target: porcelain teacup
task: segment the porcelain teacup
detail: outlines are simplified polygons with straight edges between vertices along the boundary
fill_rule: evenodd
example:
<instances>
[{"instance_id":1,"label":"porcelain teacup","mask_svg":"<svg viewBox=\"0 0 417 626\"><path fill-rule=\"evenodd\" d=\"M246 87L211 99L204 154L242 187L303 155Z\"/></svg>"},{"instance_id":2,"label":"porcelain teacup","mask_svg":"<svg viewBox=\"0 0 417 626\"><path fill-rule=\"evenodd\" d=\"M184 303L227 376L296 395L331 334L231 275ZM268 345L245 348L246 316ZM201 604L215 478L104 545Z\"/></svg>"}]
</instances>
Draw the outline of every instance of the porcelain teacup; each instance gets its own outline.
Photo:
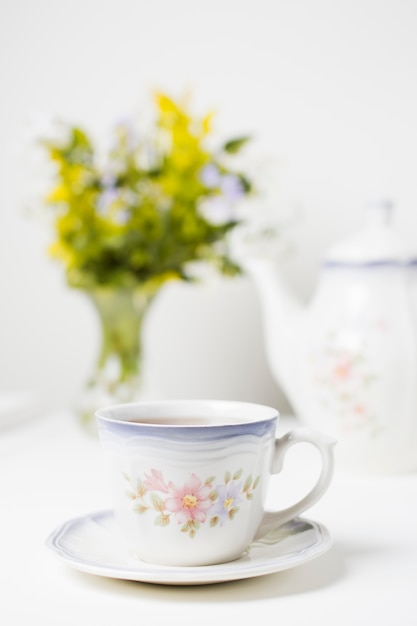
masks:
<instances>
[{"instance_id":1,"label":"porcelain teacup","mask_svg":"<svg viewBox=\"0 0 417 626\"><path fill-rule=\"evenodd\" d=\"M252 403L215 400L175 400L142 402L106 407L96 411L100 442L109 457L113 489L115 518L121 534L132 554L149 563L174 566L203 566L235 560L241 556L254 540L302 513L320 499L329 486L333 471L333 439L309 429L294 429L277 439L276 431L279 414L275 408ZM309 442L319 450L321 462L320 474L312 490L294 505L279 511L265 511L270 475L280 472L285 454L293 444Z\"/></svg>"}]
</instances>

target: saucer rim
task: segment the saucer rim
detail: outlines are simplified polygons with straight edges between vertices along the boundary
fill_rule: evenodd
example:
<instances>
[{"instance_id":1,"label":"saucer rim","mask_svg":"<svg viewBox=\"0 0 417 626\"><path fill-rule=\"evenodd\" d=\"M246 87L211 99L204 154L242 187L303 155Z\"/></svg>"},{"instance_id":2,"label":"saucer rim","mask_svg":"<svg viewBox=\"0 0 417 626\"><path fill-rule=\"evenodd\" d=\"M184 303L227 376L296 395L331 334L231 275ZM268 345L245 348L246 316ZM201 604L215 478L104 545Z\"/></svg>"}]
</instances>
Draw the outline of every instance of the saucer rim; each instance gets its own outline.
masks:
<instances>
[{"instance_id":1,"label":"saucer rim","mask_svg":"<svg viewBox=\"0 0 417 626\"><path fill-rule=\"evenodd\" d=\"M245 562L246 554L238 559L224 563L202 566L167 566L153 564L138 560L138 565L105 565L78 557L72 553L59 542L76 525L110 519L114 515L112 510L93 511L85 515L72 518L60 524L48 537L45 543L46 547L53 552L55 556L68 565L79 571L107 578L165 585L199 585L212 584L252 578L276 573L290 569L308 562L327 552L333 544L333 540L326 526L316 521L303 517L296 517L282 526L297 522L309 525L311 529L315 531L315 542L300 550L295 549L289 554L267 558L255 563ZM267 548L267 544L258 539L251 544L250 548L255 549L259 547Z\"/></svg>"}]
</instances>

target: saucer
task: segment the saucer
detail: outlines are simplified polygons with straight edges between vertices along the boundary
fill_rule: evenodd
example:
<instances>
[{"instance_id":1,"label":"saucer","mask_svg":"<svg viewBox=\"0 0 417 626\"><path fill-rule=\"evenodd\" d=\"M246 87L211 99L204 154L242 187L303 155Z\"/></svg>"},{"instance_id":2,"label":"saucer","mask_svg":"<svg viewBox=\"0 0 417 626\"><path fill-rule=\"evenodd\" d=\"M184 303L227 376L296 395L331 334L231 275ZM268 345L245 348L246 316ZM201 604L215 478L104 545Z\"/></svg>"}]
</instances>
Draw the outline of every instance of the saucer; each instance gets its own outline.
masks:
<instances>
[{"instance_id":1,"label":"saucer","mask_svg":"<svg viewBox=\"0 0 417 626\"><path fill-rule=\"evenodd\" d=\"M297 518L271 531L261 539L253 543L242 557L234 561L208 566L179 567L155 565L144 562L130 555L119 536L112 511L101 511L68 521L57 528L47 540L47 546L68 565L85 572L106 577L151 583L171 585L202 585L249 578L274 573L300 565L322 554L330 548L332 542L329 532L322 524L302 518Z\"/></svg>"}]
</instances>

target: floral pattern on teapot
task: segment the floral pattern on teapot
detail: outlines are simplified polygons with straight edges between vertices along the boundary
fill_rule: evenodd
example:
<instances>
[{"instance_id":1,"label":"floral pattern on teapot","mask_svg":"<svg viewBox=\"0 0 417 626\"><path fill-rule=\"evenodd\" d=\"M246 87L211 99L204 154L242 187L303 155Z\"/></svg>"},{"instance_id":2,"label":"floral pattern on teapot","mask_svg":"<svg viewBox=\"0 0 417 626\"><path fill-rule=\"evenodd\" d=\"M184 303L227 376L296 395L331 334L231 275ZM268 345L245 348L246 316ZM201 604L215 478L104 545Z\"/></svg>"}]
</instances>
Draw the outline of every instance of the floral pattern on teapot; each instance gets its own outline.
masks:
<instances>
[{"instance_id":1,"label":"floral pattern on teapot","mask_svg":"<svg viewBox=\"0 0 417 626\"><path fill-rule=\"evenodd\" d=\"M316 351L312 357L313 380L315 387L319 392L318 397L320 404L333 411L335 416L339 418L341 430L345 432L366 428L370 435L375 436L381 432L381 425L377 417L372 396L375 389L381 382L381 374L375 367L373 361L370 357L371 353L370 347L363 342L355 348L343 344L343 332L331 331L326 335L322 350ZM384 321L378 321L373 325L372 332L379 335L387 332L388 327ZM367 332L371 331L368 326Z\"/></svg>"},{"instance_id":2,"label":"floral pattern on teapot","mask_svg":"<svg viewBox=\"0 0 417 626\"><path fill-rule=\"evenodd\" d=\"M243 483L241 479L243 473L241 469L233 474L226 472L223 482L216 484L216 477L210 477L203 481L195 473L191 474L184 484L178 485L164 479L162 472L153 468L145 476L134 481L127 473L122 473L128 484L127 497L133 501L133 510L140 515L151 511L155 513L155 524L164 527L169 526L172 516L181 528L181 532L188 533L189 537L194 537L201 524L207 524L211 527L222 526L229 521L233 520L240 509L240 505L246 500L251 500L259 481L259 476L253 480L252 476L248 476Z\"/></svg>"}]
</instances>

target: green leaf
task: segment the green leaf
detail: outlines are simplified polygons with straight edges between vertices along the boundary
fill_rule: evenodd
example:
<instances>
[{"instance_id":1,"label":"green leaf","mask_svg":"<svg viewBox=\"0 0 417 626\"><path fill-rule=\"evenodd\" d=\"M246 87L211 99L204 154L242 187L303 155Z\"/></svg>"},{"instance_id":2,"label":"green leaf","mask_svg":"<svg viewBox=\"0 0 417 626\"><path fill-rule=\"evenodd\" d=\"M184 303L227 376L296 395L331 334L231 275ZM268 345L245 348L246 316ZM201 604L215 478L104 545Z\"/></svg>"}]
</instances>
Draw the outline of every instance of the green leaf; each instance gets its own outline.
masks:
<instances>
[{"instance_id":1,"label":"green leaf","mask_svg":"<svg viewBox=\"0 0 417 626\"><path fill-rule=\"evenodd\" d=\"M168 514L160 514L155 520L155 524L160 526L165 527L170 524L170 519Z\"/></svg>"},{"instance_id":2,"label":"green leaf","mask_svg":"<svg viewBox=\"0 0 417 626\"><path fill-rule=\"evenodd\" d=\"M144 495L147 491L147 488L144 482L139 478L138 477L136 484L136 488L138 493L140 493Z\"/></svg>"},{"instance_id":3,"label":"green leaf","mask_svg":"<svg viewBox=\"0 0 417 626\"><path fill-rule=\"evenodd\" d=\"M181 527L181 532L188 533L190 537L194 537L196 532L200 526L199 522L196 520L188 520L188 522Z\"/></svg>"},{"instance_id":4,"label":"green leaf","mask_svg":"<svg viewBox=\"0 0 417 626\"><path fill-rule=\"evenodd\" d=\"M161 512L162 513L164 506L164 501L161 497L154 493L152 493L151 496L152 504L154 509Z\"/></svg>"},{"instance_id":5,"label":"green leaf","mask_svg":"<svg viewBox=\"0 0 417 626\"><path fill-rule=\"evenodd\" d=\"M44 202L53 213L55 233L50 248L50 255L64 265L69 286L88 290L97 286L132 287L147 284L161 285L171 279L197 282L193 270L195 263L206 262L212 264L217 271L227 276L235 276L243 272L239 264L229 256L227 234L239 224L235 219L218 226L204 218L200 210L202 201L211 199L214 189L203 184L201 174L203 167L213 162L221 176L232 175L239 178L244 196L252 191L252 184L245 174L232 169L229 163L249 140L249 136L238 136L220 144L220 148L212 152L205 141L210 132L211 114L201 119L189 113L186 99L177 101L164 94L156 94L155 101L157 112L156 122L140 141L130 141L131 126L118 126L111 142L112 148L104 154L99 153L91 135L77 125L67 125L66 141L42 141L48 159L53 162L55 174ZM105 172L116 172L111 176L105 176Z\"/></svg>"},{"instance_id":6,"label":"green leaf","mask_svg":"<svg viewBox=\"0 0 417 626\"><path fill-rule=\"evenodd\" d=\"M244 484L243 491L245 492L249 490L252 484L252 477L250 474L246 479Z\"/></svg>"},{"instance_id":7,"label":"green leaf","mask_svg":"<svg viewBox=\"0 0 417 626\"><path fill-rule=\"evenodd\" d=\"M133 510L137 513L141 514L146 512L146 511L150 508L145 505L139 503L134 505Z\"/></svg>"},{"instance_id":8,"label":"green leaf","mask_svg":"<svg viewBox=\"0 0 417 626\"><path fill-rule=\"evenodd\" d=\"M229 510L228 516L230 520L233 520L236 514L239 511L239 507L235 507Z\"/></svg>"},{"instance_id":9,"label":"green leaf","mask_svg":"<svg viewBox=\"0 0 417 626\"><path fill-rule=\"evenodd\" d=\"M238 177L242 185L243 191L246 193L248 193L253 190L251 189L253 188L252 184L247 177L241 174L238 174Z\"/></svg>"},{"instance_id":10,"label":"green leaf","mask_svg":"<svg viewBox=\"0 0 417 626\"><path fill-rule=\"evenodd\" d=\"M234 154L240 151L240 149L251 139L248 135L243 137L235 138L228 141L223 145L223 150L226 152L230 154Z\"/></svg>"},{"instance_id":11,"label":"green leaf","mask_svg":"<svg viewBox=\"0 0 417 626\"><path fill-rule=\"evenodd\" d=\"M126 481L130 483L131 482L130 477L127 473L127 472L122 471L122 473L121 471L123 477Z\"/></svg>"}]
</instances>

